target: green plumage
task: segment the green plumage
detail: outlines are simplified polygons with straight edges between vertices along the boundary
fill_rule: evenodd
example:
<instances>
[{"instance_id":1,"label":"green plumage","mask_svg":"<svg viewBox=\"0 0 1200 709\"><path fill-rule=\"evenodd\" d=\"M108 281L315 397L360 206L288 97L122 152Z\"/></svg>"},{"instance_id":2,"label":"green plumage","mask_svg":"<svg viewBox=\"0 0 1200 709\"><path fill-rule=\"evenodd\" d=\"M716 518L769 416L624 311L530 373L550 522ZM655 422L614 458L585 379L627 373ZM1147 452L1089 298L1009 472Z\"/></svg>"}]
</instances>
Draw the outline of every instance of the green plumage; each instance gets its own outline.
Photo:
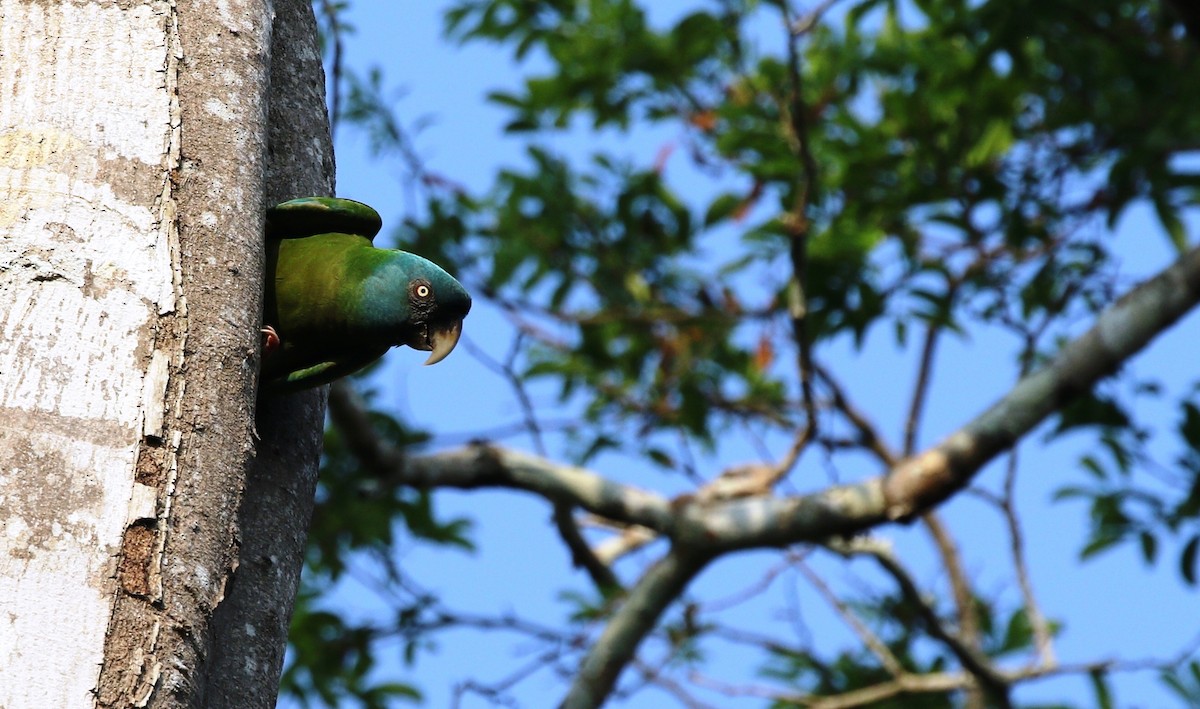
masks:
<instances>
[{"instance_id":1,"label":"green plumage","mask_svg":"<svg viewBox=\"0 0 1200 709\"><path fill-rule=\"evenodd\" d=\"M435 264L407 251L374 248L372 240L382 226L379 215L366 204L337 198L311 197L287 201L267 211L267 262L264 322L269 341L263 358L262 379L267 389L288 391L324 384L365 367L394 346L402 344L432 352L427 365L446 357L458 341L462 321L472 305L470 297L460 283Z\"/></svg>"}]
</instances>

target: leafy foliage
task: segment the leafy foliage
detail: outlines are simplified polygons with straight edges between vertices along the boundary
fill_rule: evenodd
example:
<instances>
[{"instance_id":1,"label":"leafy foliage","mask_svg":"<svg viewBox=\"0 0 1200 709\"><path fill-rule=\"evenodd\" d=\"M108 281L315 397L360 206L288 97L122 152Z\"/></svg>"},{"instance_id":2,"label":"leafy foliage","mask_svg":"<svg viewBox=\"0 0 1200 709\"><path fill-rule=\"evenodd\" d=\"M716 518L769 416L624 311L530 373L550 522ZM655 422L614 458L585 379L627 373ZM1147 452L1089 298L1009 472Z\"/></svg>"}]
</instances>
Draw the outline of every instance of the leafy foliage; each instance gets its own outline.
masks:
<instances>
[{"instance_id":1,"label":"leafy foliage","mask_svg":"<svg viewBox=\"0 0 1200 709\"><path fill-rule=\"evenodd\" d=\"M470 550L467 519L439 520L434 512L431 493L388 485L386 481L364 475L361 463L352 455L335 428L326 432L320 480L311 528L306 567L292 622L290 656L282 678L282 691L303 700L303 705L343 706L345 697L352 697L364 709L381 709L392 706L396 700L420 700L419 690L403 682L380 681L375 672L380 662L378 643L398 636L404 639L402 658L411 663L423 641L408 631L411 619L430 606L429 596L420 592L396 597L395 625L383 628L372 622L351 620L330 609L327 599L336 589L339 581L367 556L384 571L385 582L404 589L407 580L390 555L403 537ZM376 432L391 445L401 449L417 447L429 438L426 434L410 430L390 415L370 410L370 418Z\"/></svg>"},{"instance_id":2,"label":"leafy foliage","mask_svg":"<svg viewBox=\"0 0 1200 709\"><path fill-rule=\"evenodd\" d=\"M904 353L930 353L939 336L999 332L1016 337L1016 371L1029 373L1125 288L1112 228L1135 204L1150 206L1172 248L1186 249L1185 215L1200 202L1200 174L1184 159L1200 142L1200 46L1166 5L1148 0L987 0L859 0L807 14L783 0L716 0L666 18L631 0L456 0L444 13L451 40L500 44L531 69L521 85L488 96L508 116L506 130L526 146L524 162L498 170L491 188L475 194L421 165L376 72L366 77L334 72L347 98L334 117L366 132L382 157L399 157L427 200L397 234L406 246L450 267L508 318L517 334L511 373L518 385L547 381L582 416L566 428L576 463L617 451L651 471L699 476L694 453L713 454L734 427L778 438L807 426L832 461L844 451L880 456L880 446L846 405L828 360L846 347L865 349L882 332ZM1165 467L1135 403L1165 399L1161 386L1126 376L1063 407L1046 441L1082 436L1095 443L1056 497L1087 501L1091 532L1080 544L1083 558L1132 542L1150 564L1162 558L1162 539L1177 539L1179 574L1194 585L1200 547L1200 407L1192 394L1179 401L1178 458ZM373 634L326 610L318 600L358 553L370 553L399 579L388 554L403 522L412 538L467 547L465 521L437 521L428 493L371 488L334 433L329 436L306 595L297 613L294 657L284 688L332 705L346 693L373 707L369 692L411 693L398 685L365 685ZM799 694L841 694L895 679L866 646L833 653L776 645L765 650L764 675ZM930 640L901 595L860 598L860 608L907 673L922 675L955 667L955 654ZM1040 649L1031 609L1022 604L976 599L977 645L987 658L1032 657ZM700 663L711 625L680 621L659 630L679 662ZM959 706L961 691L950 690L895 697L869 706ZM658 156L628 155L619 138L646 130L669 136ZM401 448L423 441L388 414L376 413L376 429ZM1164 669L1164 682L1184 699L1196 695L1196 676ZM556 150L548 136L600 134L599 147ZM1091 672L1097 705L1112 705L1106 667ZM606 617L606 600L581 605L575 627ZM401 610L420 615L432 601L416 593ZM340 18L343 5L323 4L327 17ZM913 453L915 432L893 453ZM336 37L346 26L337 18L326 25ZM942 612L947 627L964 621Z\"/></svg>"}]
</instances>

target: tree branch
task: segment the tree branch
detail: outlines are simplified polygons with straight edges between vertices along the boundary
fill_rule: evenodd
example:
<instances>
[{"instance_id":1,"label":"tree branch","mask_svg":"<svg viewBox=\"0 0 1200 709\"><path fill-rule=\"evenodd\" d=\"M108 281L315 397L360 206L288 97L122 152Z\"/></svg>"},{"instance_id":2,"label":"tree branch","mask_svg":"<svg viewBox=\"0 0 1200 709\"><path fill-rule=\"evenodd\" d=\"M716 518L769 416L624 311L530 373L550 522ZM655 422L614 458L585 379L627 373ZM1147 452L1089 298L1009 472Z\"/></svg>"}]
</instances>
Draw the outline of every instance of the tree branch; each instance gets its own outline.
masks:
<instances>
[{"instance_id":1,"label":"tree branch","mask_svg":"<svg viewBox=\"0 0 1200 709\"><path fill-rule=\"evenodd\" d=\"M967 486L976 472L1061 407L1109 375L1200 301L1200 248L1193 248L1167 269L1138 286L1105 310L1085 334L1067 344L1051 363L1019 381L1006 396L937 445L900 463L885 474L856 484L831 487L816 493L796 497L739 499L706 506L690 505L683 508L675 527L675 537L715 551L784 545L859 532L888 520L906 520L930 508Z\"/></svg>"},{"instance_id":2,"label":"tree branch","mask_svg":"<svg viewBox=\"0 0 1200 709\"><path fill-rule=\"evenodd\" d=\"M1017 462L1017 452L1015 448L1011 454L1006 472L1001 508L1010 532L1010 547L1019 587L1025 603L1025 611L1032 629L1038 654L1042 664L1050 665L1055 663L1052 632L1049 623L1041 610L1034 593L1024 551L1023 533L1015 507L1015 486Z\"/></svg>"},{"instance_id":3,"label":"tree branch","mask_svg":"<svg viewBox=\"0 0 1200 709\"><path fill-rule=\"evenodd\" d=\"M965 673L953 673L907 674L893 680L834 696L807 700L806 705L812 709L849 709L868 705L902 695L938 693L966 689L974 680L972 674ZM1087 664L1046 668L1037 668L1000 673L1006 683L1014 684L1064 674L1083 674L1109 669L1110 663L1100 662Z\"/></svg>"},{"instance_id":4,"label":"tree branch","mask_svg":"<svg viewBox=\"0 0 1200 709\"><path fill-rule=\"evenodd\" d=\"M652 530L644 527L633 525L620 530L618 534L596 545L593 552L602 563L610 566L622 557L637 550L659 538ZM610 528L612 525L603 525Z\"/></svg>"},{"instance_id":5,"label":"tree branch","mask_svg":"<svg viewBox=\"0 0 1200 709\"><path fill-rule=\"evenodd\" d=\"M489 487L528 490L551 500L571 503L597 515L647 527L661 534L672 536L675 515L669 500L655 493L631 486L613 482L585 469L554 462L541 457L482 444L475 444L462 449L430 456L416 456L408 459L401 468L390 471L392 481L420 488L447 487L466 489Z\"/></svg>"},{"instance_id":6,"label":"tree branch","mask_svg":"<svg viewBox=\"0 0 1200 709\"><path fill-rule=\"evenodd\" d=\"M1200 301L1200 248L1194 248L1158 275L1139 285L1103 312L1089 331L1067 344L1050 364L1019 381L1007 395L942 442L902 462L883 474L855 484L833 486L808 495L671 501L653 492L610 481L592 472L516 451L483 444L403 460L399 453L375 441L364 412L354 413L353 393L342 385L332 387L329 412L360 459L393 482L422 488L447 487L462 489L493 487L528 490L554 501L565 501L617 522L640 525L709 553L820 541L836 535L850 535L890 520L906 520L923 512L965 487L982 467L1057 410L1107 376Z\"/></svg>"},{"instance_id":7,"label":"tree branch","mask_svg":"<svg viewBox=\"0 0 1200 709\"><path fill-rule=\"evenodd\" d=\"M915 582L890 551L877 547L863 550L878 562L883 569L895 580L903 595L916 609L929 635L940 641L951 651L961 664L977 681L986 694L1001 707L1011 707L1006 680L990 665L988 658L962 639L947 630L934 610L924 599Z\"/></svg>"},{"instance_id":8,"label":"tree branch","mask_svg":"<svg viewBox=\"0 0 1200 709\"><path fill-rule=\"evenodd\" d=\"M966 642L974 648L979 649L979 623L971 583L967 581L967 574L962 564L962 557L950 531L937 513L931 510L922 514L922 521L934 541L950 582L950 591L954 596L954 605L959 617L959 631Z\"/></svg>"},{"instance_id":9,"label":"tree branch","mask_svg":"<svg viewBox=\"0 0 1200 709\"><path fill-rule=\"evenodd\" d=\"M831 487L809 495L728 499L682 498L673 502L658 494L609 481L591 471L480 443L457 450L405 459L370 433L369 419L346 386L334 386L330 401L330 413L354 451L381 476L413 487L508 488L528 490L557 503L567 503L620 523L641 525L674 540L671 550L640 579L587 656L563 707L595 707L609 695L619 674L668 605L711 560L728 551L820 541L856 533L890 520L905 520L922 513L965 487L983 466L1072 399L1090 390L1200 301L1200 248L1194 248L1158 275L1141 284L1105 310L1090 330L1071 342L1044 368L1020 380L1006 396L936 446L899 463L886 473L856 484ZM971 652L960 652L960 659L969 667Z\"/></svg>"},{"instance_id":10,"label":"tree branch","mask_svg":"<svg viewBox=\"0 0 1200 709\"><path fill-rule=\"evenodd\" d=\"M786 704L807 707L811 709L848 709L867 706L902 695L941 693L964 690L975 681L968 672L937 672L925 674L908 673L890 680L835 695L817 696L786 691L759 685L732 685L714 680L694 671L689 677L693 683L728 696L763 698ZM1199 637L1186 645L1177 655L1167 659L1148 658L1130 661L1104 660L1067 664L1053 664L998 671L998 675L1009 685L1017 685L1063 675L1167 670L1178 666L1190 659L1200 645ZM793 648L778 648L778 652L795 652Z\"/></svg>"},{"instance_id":11,"label":"tree branch","mask_svg":"<svg viewBox=\"0 0 1200 709\"><path fill-rule=\"evenodd\" d=\"M629 664L642 640L654 627L667 607L680 596L687 585L707 564L713 557L675 547L649 569L636 584L596 641L592 644L568 693L561 704L561 709L587 709L600 706L610 695L623 668Z\"/></svg>"},{"instance_id":12,"label":"tree branch","mask_svg":"<svg viewBox=\"0 0 1200 709\"><path fill-rule=\"evenodd\" d=\"M571 554L573 565L584 569L597 587L605 596L623 590L620 581L610 567L602 561L592 550L582 535L573 514L573 508L568 503L554 503L553 520L558 531Z\"/></svg>"},{"instance_id":13,"label":"tree branch","mask_svg":"<svg viewBox=\"0 0 1200 709\"><path fill-rule=\"evenodd\" d=\"M962 558L954 539L936 511L931 510L922 515L922 521L934 541L948 577L955 605L960 634L964 643L971 649L978 651L980 647L980 635L975 596L962 563ZM986 706L977 691L968 696L968 706L972 708Z\"/></svg>"},{"instance_id":14,"label":"tree branch","mask_svg":"<svg viewBox=\"0 0 1200 709\"><path fill-rule=\"evenodd\" d=\"M1167 269L1137 287L1103 311L1092 328L1068 344L1049 365L1020 380L1009 394L940 444L897 467L882 481L890 519L904 519L937 503L964 487L980 468L1069 401L1090 390L1100 380L1108 376L1200 301L1200 248L1193 248Z\"/></svg>"},{"instance_id":15,"label":"tree branch","mask_svg":"<svg viewBox=\"0 0 1200 709\"><path fill-rule=\"evenodd\" d=\"M660 495L630 486L613 482L584 469L554 462L542 457L479 443L434 455L409 457L377 436L361 399L347 383L337 382L331 388L329 406L330 416L356 457L376 475L392 483L421 488L446 487L464 489L492 487L528 490L555 502L569 503L601 516L647 527L661 534L671 534L674 516L669 501Z\"/></svg>"},{"instance_id":16,"label":"tree branch","mask_svg":"<svg viewBox=\"0 0 1200 709\"><path fill-rule=\"evenodd\" d=\"M821 577L803 562L797 562L796 566L809 582L828 603L833 606L836 612L853 631L870 651L877 657L885 670L894 677L899 677L905 674L904 667L887 646L866 624L853 610L849 605L841 600Z\"/></svg>"},{"instance_id":17,"label":"tree branch","mask_svg":"<svg viewBox=\"0 0 1200 709\"><path fill-rule=\"evenodd\" d=\"M800 161L802 168L796 179L794 201L791 211L783 216L790 240L789 255L793 273L787 287L788 310L798 354L797 360L802 397L807 420L806 425L814 436L818 428L812 381L813 377L813 362L808 324L808 309L806 289L808 255L807 248L811 225L808 214L817 191L818 167L809 143L808 108L804 100L801 68L797 37L791 31L790 9L785 2L781 7L786 35L789 93L788 100L781 102L785 129L788 133L793 153Z\"/></svg>"},{"instance_id":18,"label":"tree branch","mask_svg":"<svg viewBox=\"0 0 1200 709\"><path fill-rule=\"evenodd\" d=\"M1024 537L1015 506L1015 482L1017 467L1017 453L1015 448L1008 458L1002 496L983 490L971 490L982 499L996 507L1004 518L1009 531L1010 547L1016 577L1032 632L1037 655L1041 664L1050 665L1056 663L1052 634L1048 620L1041 611L1034 592L1024 551Z\"/></svg>"},{"instance_id":19,"label":"tree branch","mask_svg":"<svg viewBox=\"0 0 1200 709\"><path fill-rule=\"evenodd\" d=\"M918 429L922 416L931 378L931 372L937 345L942 328L939 323L931 323L927 326L926 334L922 347L917 377L905 426L903 450L906 456L913 454L916 449Z\"/></svg>"}]
</instances>

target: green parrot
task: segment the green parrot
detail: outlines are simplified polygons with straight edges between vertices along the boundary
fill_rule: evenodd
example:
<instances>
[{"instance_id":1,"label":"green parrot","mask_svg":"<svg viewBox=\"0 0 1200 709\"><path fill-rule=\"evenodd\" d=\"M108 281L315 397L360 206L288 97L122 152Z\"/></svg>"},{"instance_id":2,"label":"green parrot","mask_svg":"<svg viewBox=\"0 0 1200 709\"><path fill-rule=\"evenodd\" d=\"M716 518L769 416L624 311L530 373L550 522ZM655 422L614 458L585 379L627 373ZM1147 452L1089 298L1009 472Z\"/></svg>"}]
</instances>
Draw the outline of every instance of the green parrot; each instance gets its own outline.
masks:
<instances>
[{"instance_id":1,"label":"green parrot","mask_svg":"<svg viewBox=\"0 0 1200 709\"><path fill-rule=\"evenodd\" d=\"M461 284L433 262L405 251L375 248L371 242L382 226L381 218L373 208L355 201L329 197L307 197L288 201L267 210L264 332L266 336L261 377L265 388L272 391L292 391L324 384L361 369L381 357L391 347L402 344L431 353L425 364L441 362L455 347L461 335L462 321L471 307L471 298Z\"/></svg>"}]
</instances>

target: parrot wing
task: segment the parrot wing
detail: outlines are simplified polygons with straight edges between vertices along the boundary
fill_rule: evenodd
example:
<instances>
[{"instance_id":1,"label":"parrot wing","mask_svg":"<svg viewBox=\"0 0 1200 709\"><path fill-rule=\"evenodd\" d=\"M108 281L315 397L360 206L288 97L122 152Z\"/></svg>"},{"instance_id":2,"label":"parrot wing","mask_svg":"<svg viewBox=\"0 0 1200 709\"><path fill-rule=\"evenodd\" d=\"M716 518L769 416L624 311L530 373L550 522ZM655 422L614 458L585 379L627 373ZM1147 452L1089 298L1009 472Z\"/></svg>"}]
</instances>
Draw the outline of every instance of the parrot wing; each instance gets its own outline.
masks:
<instances>
[{"instance_id":1,"label":"parrot wing","mask_svg":"<svg viewBox=\"0 0 1200 709\"><path fill-rule=\"evenodd\" d=\"M306 197L286 201L267 210L266 234L269 239L301 238L328 233L339 233L363 236L372 241L382 226L382 220L377 211L365 204L353 200L330 197Z\"/></svg>"}]
</instances>

